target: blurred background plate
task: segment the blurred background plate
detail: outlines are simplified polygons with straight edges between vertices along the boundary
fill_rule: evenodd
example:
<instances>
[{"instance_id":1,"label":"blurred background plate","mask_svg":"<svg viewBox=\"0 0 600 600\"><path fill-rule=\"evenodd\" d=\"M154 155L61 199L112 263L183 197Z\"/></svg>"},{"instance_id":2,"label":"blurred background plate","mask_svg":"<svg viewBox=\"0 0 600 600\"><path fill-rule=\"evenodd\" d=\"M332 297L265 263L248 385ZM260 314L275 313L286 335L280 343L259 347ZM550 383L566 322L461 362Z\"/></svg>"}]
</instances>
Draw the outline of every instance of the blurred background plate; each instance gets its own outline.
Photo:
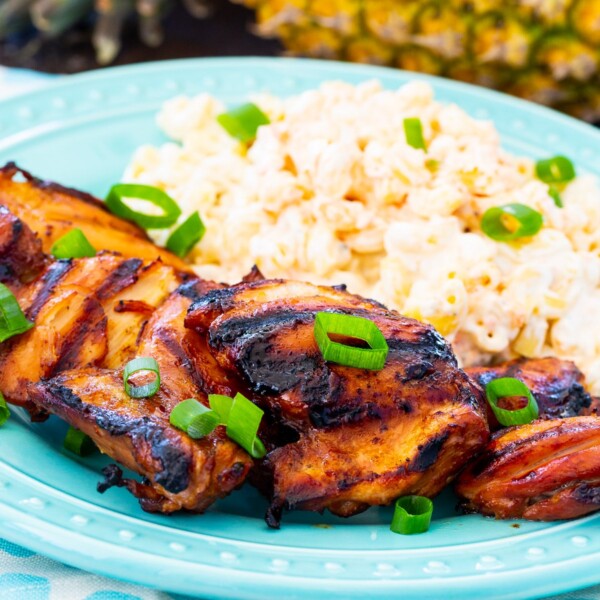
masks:
<instances>
[{"instance_id":1,"label":"blurred background plate","mask_svg":"<svg viewBox=\"0 0 600 600\"><path fill-rule=\"evenodd\" d=\"M349 520L308 513L287 514L280 531L269 530L261 519L267 503L249 487L216 504L205 516L181 515L168 517L143 513L134 498L123 490L112 490L101 497L94 491L104 459L76 461L61 452L65 425L53 418L45 424L31 424L19 411L0 434L0 525L3 537L74 566L171 591L200 595L205 598L333 597L472 598L533 598L600 583L600 515L570 522L552 524L489 520L476 515L460 516L454 512L454 498L448 493L436 502L435 517L429 534L409 537L394 535L388 529L391 511L376 508ZM380 68L286 59L210 59L159 63L112 69L70 78L48 87L0 103L0 163L13 160L36 174L101 195L120 177L134 149L141 144L165 141L153 120L163 100L178 94L208 92L229 103L239 103L258 90L285 96L314 88L324 80L339 79L355 83L378 77L386 88L395 88L415 77L431 82L440 101L455 102L477 118L492 119L501 133L505 149L536 158L557 152L572 157L579 170L600 174L600 132L580 122L520 100L462 84Z\"/></svg>"}]
</instances>

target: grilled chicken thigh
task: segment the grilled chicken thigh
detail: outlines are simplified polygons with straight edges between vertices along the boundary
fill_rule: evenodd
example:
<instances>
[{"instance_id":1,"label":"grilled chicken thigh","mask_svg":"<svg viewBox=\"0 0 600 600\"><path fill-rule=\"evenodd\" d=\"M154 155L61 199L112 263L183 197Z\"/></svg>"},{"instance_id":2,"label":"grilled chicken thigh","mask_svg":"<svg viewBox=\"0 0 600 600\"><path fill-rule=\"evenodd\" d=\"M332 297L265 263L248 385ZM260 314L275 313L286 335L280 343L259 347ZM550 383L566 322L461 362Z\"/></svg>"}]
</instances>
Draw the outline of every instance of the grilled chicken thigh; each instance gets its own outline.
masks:
<instances>
[{"instance_id":1,"label":"grilled chicken thigh","mask_svg":"<svg viewBox=\"0 0 600 600\"><path fill-rule=\"evenodd\" d=\"M589 409L593 400L586 390L584 376L573 362L551 357L537 359L522 358L491 367L476 367L466 369L467 374L484 388L493 379L508 377L519 379L528 386L536 400L539 408L539 417L543 419L551 419L571 417L583 414ZM498 429L499 425L492 411L488 408L488 417L492 431Z\"/></svg>"},{"instance_id":2,"label":"grilled chicken thigh","mask_svg":"<svg viewBox=\"0 0 600 600\"><path fill-rule=\"evenodd\" d=\"M205 399L207 388L223 394L232 393L226 378L195 332L184 329L184 319L191 300L212 288L214 284L191 279L179 287L183 275L159 259L148 261L107 252L92 258L54 261L43 254L41 241L24 222L4 207L0 207L0 276L13 292L26 316L36 324L31 330L4 343L0 352L0 388L9 402L26 407L34 419L43 420L49 412L59 415L70 424L87 433L106 454L145 477L145 484L129 480L121 481L138 497L146 510L169 512L183 508L200 512L243 482L252 462L249 456L226 436L221 428L208 437L196 442L169 424L169 413L176 403L190 397ZM151 399L132 399L124 392L121 367L136 355L157 357L161 374L161 390Z\"/></svg>"},{"instance_id":3,"label":"grilled chicken thigh","mask_svg":"<svg viewBox=\"0 0 600 600\"><path fill-rule=\"evenodd\" d=\"M488 430L479 390L459 368L449 346L430 326L402 317L379 304L336 289L279 280L247 283L211 292L193 303L185 323L203 337L222 368L241 384L239 389L267 412L267 425L262 433L269 452L257 469L256 478L272 500L267 519L270 526L278 527L282 509L328 510L342 516L354 515L372 505L385 505L404 494L436 495L487 441ZM313 326L316 312L325 311L363 316L374 321L387 339L390 351L382 371L369 371L325 362L314 339Z\"/></svg>"},{"instance_id":4,"label":"grilled chicken thigh","mask_svg":"<svg viewBox=\"0 0 600 600\"><path fill-rule=\"evenodd\" d=\"M164 263L185 271L188 267L179 258L152 243L143 230L134 224L114 216L105 209L102 202L88 194L35 178L29 173L19 168L12 162L0 169L0 203L28 225L40 238L44 252L49 253L54 242L75 227L80 228L96 250L108 250L119 253L123 256L150 261L161 258Z\"/></svg>"},{"instance_id":5,"label":"grilled chicken thigh","mask_svg":"<svg viewBox=\"0 0 600 600\"><path fill-rule=\"evenodd\" d=\"M497 432L485 450L461 475L456 486L456 491L463 499L463 506L468 511L474 511L500 518L520 518L545 521L574 518L600 510L600 417L573 417L563 419L539 421Z\"/></svg>"},{"instance_id":6,"label":"grilled chicken thigh","mask_svg":"<svg viewBox=\"0 0 600 600\"><path fill-rule=\"evenodd\" d=\"M244 481L253 461L248 454L226 436L222 426L206 437L195 441L169 424L169 414L176 404L188 398L195 398L206 403L208 391L231 395L233 390L226 376L209 353L205 343L197 334L184 328L184 317L192 300L215 285L193 280L180 286L152 316L143 330L137 350L138 356L153 356L159 364L161 383L159 391L152 398L132 399L125 393L121 369L113 370L91 368L65 372L52 379L30 386L30 396L36 404L49 412L56 414L91 437L102 451L145 478L145 484L130 479L114 480L112 484L125 485L139 500L146 511L167 513L182 509L202 512L216 500L229 493Z\"/></svg>"},{"instance_id":7,"label":"grilled chicken thigh","mask_svg":"<svg viewBox=\"0 0 600 600\"><path fill-rule=\"evenodd\" d=\"M519 359L493 367L482 367L467 369L468 374L483 387L490 381L499 377L513 377L525 382L535 396L539 409L539 420L529 424L498 431L482 453L470 464L459 478L456 489L463 500L463 507L467 510L503 518L522 518L536 520L554 520L578 517L600 509L600 451L594 447L600 448L600 417L576 416L592 414L599 400L591 398L585 389L584 376L572 362L549 357L541 359ZM490 408L488 414L491 430L501 428Z\"/></svg>"},{"instance_id":8,"label":"grilled chicken thigh","mask_svg":"<svg viewBox=\"0 0 600 600\"><path fill-rule=\"evenodd\" d=\"M9 402L27 407L34 415L40 416L28 397L27 383L50 377L61 371L93 365L116 368L135 355L139 334L150 313L177 287L180 279L171 267L166 266L159 260L148 263L107 253L93 258L49 262L38 278L26 284L6 282L15 295L27 318L35 323L35 327L26 333L5 342L0 353L0 388ZM124 312L123 307L136 300L135 308Z\"/></svg>"}]
</instances>

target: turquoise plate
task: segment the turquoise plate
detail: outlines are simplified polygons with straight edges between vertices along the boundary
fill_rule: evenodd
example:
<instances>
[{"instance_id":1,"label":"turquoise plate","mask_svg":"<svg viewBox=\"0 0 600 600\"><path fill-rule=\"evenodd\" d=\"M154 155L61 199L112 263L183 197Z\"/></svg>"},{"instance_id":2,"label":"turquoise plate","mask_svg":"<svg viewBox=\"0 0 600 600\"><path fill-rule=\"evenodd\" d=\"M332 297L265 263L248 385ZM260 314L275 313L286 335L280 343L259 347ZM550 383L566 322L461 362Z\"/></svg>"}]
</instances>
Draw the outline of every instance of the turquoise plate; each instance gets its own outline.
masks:
<instances>
[{"instance_id":1,"label":"turquoise plate","mask_svg":"<svg viewBox=\"0 0 600 600\"><path fill-rule=\"evenodd\" d=\"M76 461L60 451L65 425L53 417L46 424L32 424L18 411L0 433L0 534L10 540L77 567L167 590L215 598L378 598L382 597L466 599L495 598L533 598L600 583L600 516L552 524L496 521L476 516L458 516L450 492L437 501L434 521L428 535L402 537L389 532L390 509L375 509L349 520L306 513L286 514L281 531L268 530L262 519L266 502L249 487L218 503L204 516L180 515L170 517L145 514L127 491L114 489L101 496L95 490L104 458ZM586 125L538 106L471 86L381 68L284 59L202 59L111 69L70 78L42 90L0 103L0 162L12 160L39 175L101 195L119 178L134 149L141 144L164 141L153 119L162 102L175 94L207 91L233 104L260 89L284 96L311 89L324 80L341 79L354 83L377 77L391 89L417 77L432 83L440 100L457 103L475 117L494 120L507 150L534 157L561 152L575 160L579 170L600 173L600 133Z\"/></svg>"}]
</instances>

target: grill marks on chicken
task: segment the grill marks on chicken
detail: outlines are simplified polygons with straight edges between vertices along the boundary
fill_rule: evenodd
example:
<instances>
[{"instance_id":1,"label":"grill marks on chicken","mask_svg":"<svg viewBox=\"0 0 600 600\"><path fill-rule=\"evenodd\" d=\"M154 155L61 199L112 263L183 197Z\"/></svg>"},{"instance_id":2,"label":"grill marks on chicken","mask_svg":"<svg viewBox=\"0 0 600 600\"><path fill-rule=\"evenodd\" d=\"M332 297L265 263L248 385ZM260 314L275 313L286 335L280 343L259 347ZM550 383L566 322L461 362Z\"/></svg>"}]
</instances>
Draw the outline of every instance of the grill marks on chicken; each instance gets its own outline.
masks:
<instances>
[{"instance_id":1,"label":"grill marks on chicken","mask_svg":"<svg viewBox=\"0 0 600 600\"><path fill-rule=\"evenodd\" d=\"M106 210L102 202L88 194L35 178L28 172L18 168L13 162L0 169L0 203L37 233L43 246L43 251L48 254L54 242L75 227L82 230L95 249L118 252L125 257L133 257L147 261L152 261L161 258L164 263L185 271L188 267L176 256L152 243L142 229L131 223L115 216Z\"/></svg>"},{"instance_id":2,"label":"grill marks on chicken","mask_svg":"<svg viewBox=\"0 0 600 600\"><path fill-rule=\"evenodd\" d=\"M146 313L115 311L122 297L143 298L146 303L154 308L160 304L179 283L179 278L173 270L157 261L145 265L139 259L128 259L110 254L103 254L94 258L59 261L50 264L40 277L27 285L18 286L13 291L26 316L36 324L29 332L8 341L0 356L0 388L10 402L24 406L35 411L28 398L27 383L50 377L61 371L94 365L110 367L119 366L134 356L140 331L148 317Z\"/></svg>"},{"instance_id":3,"label":"grill marks on chicken","mask_svg":"<svg viewBox=\"0 0 600 600\"><path fill-rule=\"evenodd\" d=\"M450 348L431 327L391 312L379 304L332 288L278 280L242 284L210 293L193 304L185 323L205 337L220 366L240 383L242 390L266 411L268 424L263 433L269 452L255 475L272 500L267 523L277 528L282 509L328 510L347 517L372 505L387 504L402 494L436 495L489 437L478 389L458 367ZM390 350L384 370L374 372L325 363L313 337L314 315L321 310L364 316L374 321L386 337Z\"/></svg>"},{"instance_id":4,"label":"grill marks on chicken","mask_svg":"<svg viewBox=\"0 0 600 600\"><path fill-rule=\"evenodd\" d=\"M222 429L200 440L194 440L170 425L162 397L138 400L129 398L123 390L122 378L118 372L86 369L61 374L47 384L38 384L33 391L36 401L91 437L103 452L144 477L145 483L140 483L132 479L124 479L123 483L139 500L145 511L168 513L183 509L202 512L216 500L228 494L244 480L251 463L246 453L228 439Z\"/></svg>"},{"instance_id":5,"label":"grill marks on chicken","mask_svg":"<svg viewBox=\"0 0 600 600\"><path fill-rule=\"evenodd\" d=\"M160 391L150 399L132 399L123 391L122 370L91 369L68 371L49 381L38 383L29 389L36 404L59 416L91 437L103 452L144 477L145 484L129 479L118 481L140 499L141 505L146 511L167 513L182 509L201 513L216 500L228 494L244 481L252 464L251 457L226 436L222 426L203 439L194 440L170 425L169 414L176 404L190 397L206 402L208 389L231 395L232 389L227 378L206 350L206 345L198 335L184 328L184 317L193 298L210 288L211 284L196 281L184 284L156 310L147 324L139 341L138 355L155 357L159 364L161 383Z\"/></svg>"},{"instance_id":6,"label":"grill marks on chicken","mask_svg":"<svg viewBox=\"0 0 600 600\"><path fill-rule=\"evenodd\" d=\"M493 379L505 377L512 377L520 380L527 385L536 399L539 409L539 418L544 419L566 418L583 414L591 407L592 399L585 389L584 375L573 362L548 357L537 359L518 359L492 367L478 367L466 369L467 374L484 388ZM498 429L499 425L492 411L488 408L488 417L492 430Z\"/></svg>"},{"instance_id":7,"label":"grill marks on chicken","mask_svg":"<svg viewBox=\"0 0 600 600\"><path fill-rule=\"evenodd\" d=\"M463 506L468 511L474 511L500 518L520 518L545 521L576 518L600 509L600 419L593 417L574 417L565 419L540 421L498 432L480 457L465 470L458 480L456 491L463 499Z\"/></svg>"}]
</instances>

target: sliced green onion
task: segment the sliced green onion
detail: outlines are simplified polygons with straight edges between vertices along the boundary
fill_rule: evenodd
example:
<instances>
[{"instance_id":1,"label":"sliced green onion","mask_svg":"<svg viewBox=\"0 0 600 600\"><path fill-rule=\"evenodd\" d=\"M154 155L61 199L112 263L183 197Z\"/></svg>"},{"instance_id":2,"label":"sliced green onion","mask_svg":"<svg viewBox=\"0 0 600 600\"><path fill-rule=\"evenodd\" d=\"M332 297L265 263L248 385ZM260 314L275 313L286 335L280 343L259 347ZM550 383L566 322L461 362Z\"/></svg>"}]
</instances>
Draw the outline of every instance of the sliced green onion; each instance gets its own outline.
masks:
<instances>
[{"instance_id":1,"label":"sliced green onion","mask_svg":"<svg viewBox=\"0 0 600 600\"><path fill-rule=\"evenodd\" d=\"M227 423L227 435L245 449L253 458L262 458L266 453L265 447L257 436L258 429L263 416L264 412L240 393L237 393L233 400Z\"/></svg>"},{"instance_id":2,"label":"sliced green onion","mask_svg":"<svg viewBox=\"0 0 600 600\"><path fill-rule=\"evenodd\" d=\"M389 349L385 338L374 322L364 318L351 315L323 312L316 313L314 328L314 337L325 360L342 365L372 370L380 370L384 367ZM358 339L367 343L370 348L360 348L333 341L328 335L335 334Z\"/></svg>"},{"instance_id":3,"label":"sliced green onion","mask_svg":"<svg viewBox=\"0 0 600 600\"><path fill-rule=\"evenodd\" d=\"M231 110L218 116L217 121L229 134L244 143L250 142L256 138L257 132L259 127L270 123L269 119L254 103L248 103Z\"/></svg>"},{"instance_id":4,"label":"sliced green onion","mask_svg":"<svg viewBox=\"0 0 600 600\"><path fill-rule=\"evenodd\" d=\"M564 205L559 191L555 186L551 185L550 184L548 191L549 196L552 198L556 206L563 209Z\"/></svg>"},{"instance_id":5,"label":"sliced green onion","mask_svg":"<svg viewBox=\"0 0 600 600\"><path fill-rule=\"evenodd\" d=\"M219 424L226 425L226 432L229 438L236 442L255 458L262 458L266 453L265 447L257 436L258 429L264 412L242 395L238 393L233 399L227 396L215 394L209 395L209 401L210 409L194 399L185 400L174 407L170 415L170 424L186 432L190 437L197 439L210 434Z\"/></svg>"},{"instance_id":6,"label":"sliced green onion","mask_svg":"<svg viewBox=\"0 0 600 600\"><path fill-rule=\"evenodd\" d=\"M70 452L79 456L88 456L96 451L96 446L89 436L74 427L70 427L64 439L63 447Z\"/></svg>"},{"instance_id":7,"label":"sliced green onion","mask_svg":"<svg viewBox=\"0 0 600 600\"><path fill-rule=\"evenodd\" d=\"M18 303L15 297L12 293L5 285L0 283L0 343L16 335L24 333L33 327L33 323L27 320Z\"/></svg>"},{"instance_id":8,"label":"sliced green onion","mask_svg":"<svg viewBox=\"0 0 600 600\"><path fill-rule=\"evenodd\" d=\"M7 404L5 399L2 393L0 391L0 426L4 425L10 416L10 411Z\"/></svg>"},{"instance_id":9,"label":"sliced green onion","mask_svg":"<svg viewBox=\"0 0 600 600\"><path fill-rule=\"evenodd\" d=\"M255 436L250 447L246 448L243 446L253 458L263 458L266 454L266 449L264 445L257 435Z\"/></svg>"},{"instance_id":10,"label":"sliced green onion","mask_svg":"<svg viewBox=\"0 0 600 600\"><path fill-rule=\"evenodd\" d=\"M542 181L549 184L561 184L566 183L572 180L576 177L576 172L573 163L567 158L563 156L556 156L549 159L541 160L536 163L536 176Z\"/></svg>"},{"instance_id":11,"label":"sliced green onion","mask_svg":"<svg viewBox=\"0 0 600 600\"><path fill-rule=\"evenodd\" d=\"M183 259L202 238L206 230L197 210L189 216L179 227L172 232L167 241L166 245L167 249Z\"/></svg>"},{"instance_id":12,"label":"sliced green onion","mask_svg":"<svg viewBox=\"0 0 600 600\"><path fill-rule=\"evenodd\" d=\"M206 413L209 409L207 408L195 399L191 398L178 403L172 410L169 419L171 424L181 430L186 431L193 420L198 416Z\"/></svg>"},{"instance_id":13,"label":"sliced green onion","mask_svg":"<svg viewBox=\"0 0 600 600\"><path fill-rule=\"evenodd\" d=\"M219 416L221 423L225 424L228 422L229 416L233 402L233 398L226 396L218 394L210 394L208 397L209 405L214 412Z\"/></svg>"},{"instance_id":14,"label":"sliced green onion","mask_svg":"<svg viewBox=\"0 0 600 600\"><path fill-rule=\"evenodd\" d=\"M148 357L140 357L130 361L125 365L123 373L123 378L125 390L128 395L133 398L145 398L153 395L160 389L160 373L158 363L154 358ZM132 375L142 371L149 371L155 373L156 377L153 381L147 384L139 386L131 385L128 381Z\"/></svg>"},{"instance_id":15,"label":"sliced green onion","mask_svg":"<svg viewBox=\"0 0 600 600\"><path fill-rule=\"evenodd\" d=\"M412 495L399 498L395 503L394 513L390 527L392 532L405 535L425 533L429 528L433 511L433 504L431 500L423 496L418 496Z\"/></svg>"},{"instance_id":16,"label":"sliced green onion","mask_svg":"<svg viewBox=\"0 0 600 600\"><path fill-rule=\"evenodd\" d=\"M426 146L423 134L423 130L421 120L418 118L404 118L403 124L405 133L406 141L410 146L416 149L421 149L426 151Z\"/></svg>"},{"instance_id":17,"label":"sliced green onion","mask_svg":"<svg viewBox=\"0 0 600 600\"><path fill-rule=\"evenodd\" d=\"M214 411L208 410L206 412L197 416L192 420L187 429L188 435L194 439L198 439L210 434L221 422L219 416Z\"/></svg>"},{"instance_id":18,"label":"sliced green onion","mask_svg":"<svg viewBox=\"0 0 600 600\"><path fill-rule=\"evenodd\" d=\"M175 201L161 189L151 186L139 184L121 184L113 185L105 200L106 207L115 215L134 222L144 229L155 229L168 228L175 224L181 214L181 210ZM129 207L123 200L125 198L144 200L162 209L163 215L151 215L139 212Z\"/></svg>"},{"instance_id":19,"label":"sliced green onion","mask_svg":"<svg viewBox=\"0 0 600 600\"><path fill-rule=\"evenodd\" d=\"M53 245L51 249L51 254L58 259L64 259L90 257L96 256L96 251L80 228L75 228L70 231L58 239Z\"/></svg>"},{"instance_id":20,"label":"sliced green onion","mask_svg":"<svg viewBox=\"0 0 600 600\"><path fill-rule=\"evenodd\" d=\"M564 206L560 195L560 191L564 185L576 177L576 172L573 163L567 158L563 156L557 156L552 158L538 161L536 164L536 174L539 179L549 185L549 189L548 193L558 207L562 208Z\"/></svg>"},{"instance_id":21,"label":"sliced green onion","mask_svg":"<svg viewBox=\"0 0 600 600\"><path fill-rule=\"evenodd\" d=\"M489 208L484 214L481 221L481 227L484 233L489 237L497 241L507 242L535 235L541 228L543 224L543 216L537 211L523 204L514 203L496 207Z\"/></svg>"},{"instance_id":22,"label":"sliced green onion","mask_svg":"<svg viewBox=\"0 0 600 600\"><path fill-rule=\"evenodd\" d=\"M170 423L179 429L186 432L191 438L198 439L209 434L221 423L218 415L195 399L191 398L183 401L176 405L172 410L170 414Z\"/></svg>"},{"instance_id":23,"label":"sliced green onion","mask_svg":"<svg viewBox=\"0 0 600 600\"><path fill-rule=\"evenodd\" d=\"M517 379L511 377L494 379L487 384L485 390L487 399L499 423L504 426L518 425L522 425L530 423L538 417L539 411L537 403L527 385ZM498 401L502 398L508 397L523 397L527 398L528 402L526 407L515 410L510 410L504 409L498 406Z\"/></svg>"}]
</instances>

